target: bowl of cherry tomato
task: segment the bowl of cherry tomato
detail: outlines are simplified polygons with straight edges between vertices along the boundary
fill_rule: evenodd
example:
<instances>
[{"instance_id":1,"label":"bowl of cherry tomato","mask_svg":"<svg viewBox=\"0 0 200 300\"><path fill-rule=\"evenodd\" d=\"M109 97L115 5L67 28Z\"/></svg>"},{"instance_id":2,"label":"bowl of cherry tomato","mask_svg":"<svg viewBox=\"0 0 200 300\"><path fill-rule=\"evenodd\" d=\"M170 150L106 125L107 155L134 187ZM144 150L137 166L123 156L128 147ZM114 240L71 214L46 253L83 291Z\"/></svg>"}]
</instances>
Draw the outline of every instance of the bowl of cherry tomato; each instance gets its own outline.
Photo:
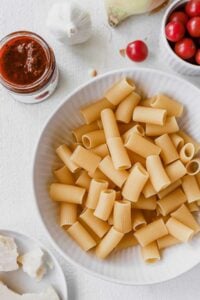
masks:
<instances>
[{"instance_id":1,"label":"bowl of cherry tomato","mask_svg":"<svg viewBox=\"0 0 200 300\"><path fill-rule=\"evenodd\" d=\"M173 2L166 12L163 21L162 25L161 42L162 53L165 61L176 71L183 74L188 75L200 75L200 0L178 0Z\"/></svg>"}]
</instances>

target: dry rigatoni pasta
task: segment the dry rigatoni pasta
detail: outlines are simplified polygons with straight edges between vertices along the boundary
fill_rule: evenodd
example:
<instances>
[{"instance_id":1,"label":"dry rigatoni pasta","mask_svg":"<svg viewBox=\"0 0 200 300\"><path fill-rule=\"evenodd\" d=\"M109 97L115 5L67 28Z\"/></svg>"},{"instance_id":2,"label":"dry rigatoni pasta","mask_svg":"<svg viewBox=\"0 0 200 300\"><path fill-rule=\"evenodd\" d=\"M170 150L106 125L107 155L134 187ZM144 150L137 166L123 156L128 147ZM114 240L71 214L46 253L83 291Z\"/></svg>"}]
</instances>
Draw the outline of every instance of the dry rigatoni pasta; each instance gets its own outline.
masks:
<instances>
[{"instance_id":1,"label":"dry rigatoni pasta","mask_svg":"<svg viewBox=\"0 0 200 300\"><path fill-rule=\"evenodd\" d=\"M90 149L102 144L105 143L105 135L103 130L97 130L95 131L94 131L87 133L82 136L82 142L85 148Z\"/></svg>"},{"instance_id":2,"label":"dry rigatoni pasta","mask_svg":"<svg viewBox=\"0 0 200 300\"><path fill-rule=\"evenodd\" d=\"M135 86L134 84L131 80L124 78L118 82L113 86L106 92L105 97L109 102L116 106L117 105L121 102L130 94L135 90Z\"/></svg>"},{"instance_id":3,"label":"dry rigatoni pasta","mask_svg":"<svg viewBox=\"0 0 200 300\"><path fill-rule=\"evenodd\" d=\"M164 109L167 111L167 115L170 116L180 117L182 115L183 111L183 105L177 101L174 100L170 98L165 95L161 94L156 95L158 96L153 97L153 98L151 101L151 107L156 108Z\"/></svg>"},{"instance_id":4,"label":"dry rigatoni pasta","mask_svg":"<svg viewBox=\"0 0 200 300\"><path fill-rule=\"evenodd\" d=\"M163 198L172 192L180 186L181 186L182 183L180 179L176 181L169 185L168 187L164 189L159 192L158 192L157 196L158 194L159 199L162 199Z\"/></svg>"},{"instance_id":5,"label":"dry rigatoni pasta","mask_svg":"<svg viewBox=\"0 0 200 300\"><path fill-rule=\"evenodd\" d=\"M185 194L183 192L181 188L177 188L177 189L166 196L158 201L157 202L158 207L161 214L164 216L168 215L169 213L173 211L177 208L182 204L186 202L187 199Z\"/></svg>"},{"instance_id":6,"label":"dry rigatoni pasta","mask_svg":"<svg viewBox=\"0 0 200 300\"><path fill-rule=\"evenodd\" d=\"M180 243L180 241L173 236L169 234L170 235L167 235L157 240L157 242L159 250L161 250Z\"/></svg>"},{"instance_id":7,"label":"dry rigatoni pasta","mask_svg":"<svg viewBox=\"0 0 200 300\"><path fill-rule=\"evenodd\" d=\"M56 149L56 152L59 157L63 162L69 169L72 173L73 173L80 169L78 165L74 162L71 159L72 153L70 149L68 148L66 144L64 144L60 146Z\"/></svg>"},{"instance_id":8,"label":"dry rigatoni pasta","mask_svg":"<svg viewBox=\"0 0 200 300\"><path fill-rule=\"evenodd\" d=\"M165 134L155 139L155 144L162 149L160 154L163 161L166 165L175 161L179 158L179 155L175 147L168 134Z\"/></svg>"},{"instance_id":9,"label":"dry rigatoni pasta","mask_svg":"<svg viewBox=\"0 0 200 300\"><path fill-rule=\"evenodd\" d=\"M97 204L100 196L101 192L102 191L108 188L108 182L104 180L96 179L92 179L90 185L88 192L88 193L85 206L91 209L96 209Z\"/></svg>"},{"instance_id":10,"label":"dry rigatoni pasta","mask_svg":"<svg viewBox=\"0 0 200 300\"><path fill-rule=\"evenodd\" d=\"M186 170L188 175L195 175L199 173L200 171L200 159L198 158L194 159L193 159L186 164Z\"/></svg>"},{"instance_id":11,"label":"dry rigatoni pasta","mask_svg":"<svg viewBox=\"0 0 200 300\"><path fill-rule=\"evenodd\" d=\"M101 157L93 153L81 146L78 146L75 150L71 156L71 161L75 163L75 164L89 172L94 172L97 168L101 160Z\"/></svg>"},{"instance_id":12,"label":"dry rigatoni pasta","mask_svg":"<svg viewBox=\"0 0 200 300\"><path fill-rule=\"evenodd\" d=\"M181 136L183 138L185 143L190 143L194 145L195 150L195 154L197 154L199 152L200 148L200 143L199 143L194 139L183 131L180 130L178 133L180 137Z\"/></svg>"},{"instance_id":13,"label":"dry rigatoni pasta","mask_svg":"<svg viewBox=\"0 0 200 300\"><path fill-rule=\"evenodd\" d=\"M101 191L97 205L94 212L94 215L100 219L107 221L113 209L114 203L116 198L116 194L115 190L107 189Z\"/></svg>"},{"instance_id":14,"label":"dry rigatoni pasta","mask_svg":"<svg viewBox=\"0 0 200 300\"><path fill-rule=\"evenodd\" d=\"M124 183L128 177L129 173L127 171L123 170L117 170L115 169L111 158L109 157L111 156L107 156L100 162L99 167L99 169L112 181L119 187L121 188Z\"/></svg>"},{"instance_id":15,"label":"dry rigatoni pasta","mask_svg":"<svg viewBox=\"0 0 200 300\"><path fill-rule=\"evenodd\" d=\"M179 160L176 161L172 163L167 166L166 166L165 170L167 174L171 181L171 183L173 183L178 180L182 178L187 172L185 167L181 161Z\"/></svg>"},{"instance_id":16,"label":"dry rigatoni pasta","mask_svg":"<svg viewBox=\"0 0 200 300\"><path fill-rule=\"evenodd\" d=\"M143 166L139 163L136 163L133 167L127 179L122 191L122 194L124 198L132 202L137 202L142 191L149 177L148 173L147 172Z\"/></svg>"},{"instance_id":17,"label":"dry rigatoni pasta","mask_svg":"<svg viewBox=\"0 0 200 300\"><path fill-rule=\"evenodd\" d=\"M93 238L83 226L77 220L77 222L73 224L73 225L69 227L67 231L71 237L75 240L84 251L87 251L96 246L96 242Z\"/></svg>"},{"instance_id":18,"label":"dry rigatoni pasta","mask_svg":"<svg viewBox=\"0 0 200 300\"><path fill-rule=\"evenodd\" d=\"M131 203L127 201L115 201L114 205L113 216L113 222L114 228L118 231L123 233L127 233L131 231L132 227L131 220Z\"/></svg>"},{"instance_id":19,"label":"dry rigatoni pasta","mask_svg":"<svg viewBox=\"0 0 200 300\"><path fill-rule=\"evenodd\" d=\"M170 185L171 182L164 168L161 160L159 156L160 155L152 155L147 157L146 164L147 170L149 174L151 182L155 190L158 192L163 189Z\"/></svg>"},{"instance_id":20,"label":"dry rigatoni pasta","mask_svg":"<svg viewBox=\"0 0 200 300\"><path fill-rule=\"evenodd\" d=\"M130 233L125 234L121 240L117 245L115 248L115 251L117 251L132 247L138 245L138 243L135 237L134 237L132 232L128 232Z\"/></svg>"},{"instance_id":21,"label":"dry rigatoni pasta","mask_svg":"<svg viewBox=\"0 0 200 300\"><path fill-rule=\"evenodd\" d=\"M82 136L86 133L88 133L99 129L99 127L96 121L90 124L85 124L77 128L73 129L72 134L74 138L76 141L77 142L81 142L82 140Z\"/></svg>"},{"instance_id":22,"label":"dry rigatoni pasta","mask_svg":"<svg viewBox=\"0 0 200 300\"><path fill-rule=\"evenodd\" d=\"M170 137L174 145L177 150L177 151L181 151L180 150L184 145L184 139L179 135L175 133L174 133L170 135Z\"/></svg>"},{"instance_id":23,"label":"dry rigatoni pasta","mask_svg":"<svg viewBox=\"0 0 200 300\"><path fill-rule=\"evenodd\" d=\"M157 193L154 188L150 180L150 178L145 185L142 192L143 192L144 196L147 198L151 197L157 194Z\"/></svg>"},{"instance_id":24,"label":"dry rigatoni pasta","mask_svg":"<svg viewBox=\"0 0 200 300\"><path fill-rule=\"evenodd\" d=\"M143 226L147 225L147 223L143 214L141 210L134 209L132 213L132 227L134 231L135 231L143 227Z\"/></svg>"},{"instance_id":25,"label":"dry rigatoni pasta","mask_svg":"<svg viewBox=\"0 0 200 300\"><path fill-rule=\"evenodd\" d=\"M135 246L140 247L142 256L145 262L151 263L160 260L160 251L175 244L188 241L200 231L200 227L193 212L199 212L200 200L200 158L196 155L200 149L200 143L179 129L176 118L181 116L183 112L183 105L170 97L160 94L144 99L143 95L131 80L124 77L105 93L104 98L80 110L85 123L71 131L76 142L60 145L56 150L56 154L65 165L53 171L57 182L50 185L49 194L60 208L58 216L59 223L64 232L68 232L74 241L85 251L95 248L93 252L97 257L104 259L113 252Z\"/></svg>"},{"instance_id":26,"label":"dry rigatoni pasta","mask_svg":"<svg viewBox=\"0 0 200 300\"><path fill-rule=\"evenodd\" d=\"M200 227L198 223L197 223L195 219L187 207L183 204L182 206L172 213L171 214L172 218L173 217L184 224L192 229L193 229L195 234L199 232L200 231Z\"/></svg>"},{"instance_id":27,"label":"dry rigatoni pasta","mask_svg":"<svg viewBox=\"0 0 200 300\"><path fill-rule=\"evenodd\" d=\"M152 196L148 198L145 198L144 195L141 194L137 202L133 203L132 202L132 207L135 208L143 210L155 211L157 203L156 198L156 196Z\"/></svg>"},{"instance_id":28,"label":"dry rigatoni pasta","mask_svg":"<svg viewBox=\"0 0 200 300\"><path fill-rule=\"evenodd\" d=\"M109 155L109 152L107 144L105 143L106 144L102 144L91 149L92 152L103 158L108 155Z\"/></svg>"},{"instance_id":29,"label":"dry rigatoni pasta","mask_svg":"<svg viewBox=\"0 0 200 300\"><path fill-rule=\"evenodd\" d=\"M157 146L143 137L133 132L129 137L125 145L125 147L143 157L146 158L151 155L159 155L161 151L161 149Z\"/></svg>"},{"instance_id":30,"label":"dry rigatoni pasta","mask_svg":"<svg viewBox=\"0 0 200 300\"><path fill-rule=\"evenodd\" d=\"M167 111L162 109L153 108L141 106L138 106L134 109L133 114L133 120L137 122L159 125L164 125L166 119L167 113Z\"/></svg>"},{"instance_id":31,"label":"dry rigatoni pasta","mask_svg":"<svg viewBox=\"0 0 200 300\"><path fill-rule=\"evenodd\" d=\"M49 192L52 199L52 200L60 202L67 202L71 203L82 204L84 195L85 195L86 189L73 185L69 185L57 183L54 183L50 185L50 190Z\"/></svg>"},{"instance_id":32,"label":"dry rigatoni pasta","mask_svg":"<svg viewBox=\"0 0 200 300\"><path fill-rule=\"evenodd\" d=\"M56 170L54 170L54 174L56 178L57 178L60 183L67 184L72 184L73 186L74 182L75 182L72 174L66 166L64 166Z\"/></svg>"},{"instance_id":33,"label":"dry rigatoni pasta","mask_svg":"<svg viewBox=\"0 0 200 300\"><path fill-rule=\"evenodd\" d=\"M144 247L149 244L164 236L168 234L168 231L162 218L159 219L149 224L146 226L141 228L134 233L134 235L138 241L141 246Z\"/></svg>"},{"instance_id":34,"label":"dry rigatoni pasta","mask_svg":"<svg viewBox=\"0 0 200 300\"><path fill-rule=\"evenodd\" d=\"M193 144L192 143L189 143L185 144L180 150L180 154L179 152L180 158L180 159L184 164L189 162L193 157L195 153L195 148Z\"/></svg>"},{"instance_id":35,"label":"dry rigatoni pasta","mask_svg":"<svg viewBox=\"0 0 200 300\"><path fill-rule=\"evenodd\" d=\"M137 106L141 99L141 96L135 92L133 92L123 100L118 106L115 113L116 119L117 121L125 123L129 123L131 120L133 111L136 106Z\"/></svg>"},{"instance_id":36,"label":"dry rigatoni pasta","mask_svg":"<svg viewBox=\"0 0 200 300\"><path fill-rule=\"evenodd\" d=\"M104 259L107 257L118 244L123 237L124 235L125 234L118 231L113 227L111 227L111 228L104 238L101 241L96 248L95 253L99 258Z\"/></svg>"},{"instance_id":37,"label":"dry rigatoni pasta","mask_svg":"<svg viewBox=\"0 0 200 300\"><path fill-rule=\"evenodd\" d=\"M194 230L193 230L189 227L185 225L179 221L172 217L167 221L166 226L170 234L177 239L182 242L187 242L192 238L194 234Z\"/></svg>"},{"instance_id":38,"label":"dry rigatoni pasta","mask_svg":"<svg viewBox=\"0 0 200 300\"><path fill-rule=\"evenodd\" d=\"M187 175L182 178L182 187L186 195L187 199L187 200L189 203L200 200L200 188L195 177L196 176L194 176Z\"/></svg>"},{"instance_id":39,"label":"dry rigatoni pasta","mask_svg":"<svg viewBox=\"0 0 200 300\"><path fill-rule=\"evenodd\" d=\"M86 123L86 124L90 124L95 121L99 119L102 110L108 108L113 108L113 105L108 100L104 98L86 107L81 109L80 111L83 116ZM89 130L88 131L89 133Z\"/></svg>"},{"instance_id":40,"label":"dry rigatoni pasta","mask_svg":"<svg viewBox=\"0 0 200 300\"><path fill-rule=\"evenodd\" d=\"M66 203L62 202L60 206L60 225L61 227L70 225L74 224L77 220L78 209L78 205L73 203Z\"/></svg>"},{"instance_id":41,"label":"dry rigatoni pasta","mask_svg":"<svg viewBox=\"0 0 200 300\"><path fill-rule=\"evenodd\" d=\"M75 184L86 189L87 190L88 190L90 185L91 179L91 178L85 170L82 170L75 183L77 183Z\"/></svg>"},{"instance_id":42,"label":"dry rigatoni pasta","mask_svg":"<svg viewBox=\"0 0 200 300\"><path fill-rule=\"evenodd\" d=\"M146 245L148 246L142 247L141 246L141 251L144 261L148 263L153 263L160 260L160 255L158 247L156 242L151 242L153 243Z\"/></svg>"},{"instance_id":43,"label":"dry rigatoni pasta","mask_svg":"<svg viewBox=\"0 0 200 300\"><path fill-rule=\"evenodd\" d=\"M106 222L100 219L95 216L94 215L94 211L90 209L87 209L81 213L80 217L79 217L84 223L85 224L100 238L101 238L107 233L110 228L109 224Z\"/></svg>"},{"instance_id":44,"label":"dry rigatoni pasta","mask_svg":"<svg viewBox=\"0 0 200 300\"><path fill-rule=\"evenodd\" d=\"M175 117L174 116L172 117L167 117L165 122L163 126L162 125L148 124L147 122L146 127L146 135L149 136L157 136L168 133L166 134L174 133L179 131L179 127Z\"/></svg>"}]
</instances>

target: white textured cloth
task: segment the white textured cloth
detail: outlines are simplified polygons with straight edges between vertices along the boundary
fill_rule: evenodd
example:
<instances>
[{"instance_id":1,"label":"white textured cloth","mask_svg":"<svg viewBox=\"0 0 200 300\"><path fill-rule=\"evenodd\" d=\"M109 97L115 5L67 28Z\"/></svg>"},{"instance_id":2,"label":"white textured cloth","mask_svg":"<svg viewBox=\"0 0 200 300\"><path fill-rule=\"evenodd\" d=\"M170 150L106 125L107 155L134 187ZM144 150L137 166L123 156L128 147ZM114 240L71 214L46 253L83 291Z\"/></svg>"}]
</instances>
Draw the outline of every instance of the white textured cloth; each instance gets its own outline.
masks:
<instances>
[{"instance_id":1,"label":"white textured cloth","mask_svg":"<svg viewBox=\"0 0 200 300\"><path fill-rule=\"evenodd\" d=\"M105 11L103 5L103 0L84 0L80 1L91 11L94 27L93 37L88 43L70 48L58 43L48 32L45 25L46 14L54 0L0 0L0 38L11 32L22 29L34 31L44 37L54 49L60 71L60 79L59 86L55 94L49 100L37 105L28 105L17 103L0 87L0 196L0 228L12 229L23 232L40 240L55 253L64 267L69 290L69 300L75 300L127 300L131 299L140 300L193 300L200 299L200 288L199 284L200 266L198 266L186 274L172 281L152 286L122 286L106 282L82 272L61 258L52 247L37 214L35 207L32 186L32 165L34 149L45 122L59 104L63 102L70 91L90 79L87 71L91 68L95 68L99 74L119 68L134 67L134 63L119 55L119 49L124 48L129 41L137 39L144 39L148 44L150 51L149 59L143 63L135 66L155 68L171 72L170 68L164 64L158 50L158 42L162 16L164 11L148 16L140 16L124 22L121 26L115 29L110 28L107 24ZM198 78L188 78L192 82L198 84Z\"/></svg>"}]
</instances>

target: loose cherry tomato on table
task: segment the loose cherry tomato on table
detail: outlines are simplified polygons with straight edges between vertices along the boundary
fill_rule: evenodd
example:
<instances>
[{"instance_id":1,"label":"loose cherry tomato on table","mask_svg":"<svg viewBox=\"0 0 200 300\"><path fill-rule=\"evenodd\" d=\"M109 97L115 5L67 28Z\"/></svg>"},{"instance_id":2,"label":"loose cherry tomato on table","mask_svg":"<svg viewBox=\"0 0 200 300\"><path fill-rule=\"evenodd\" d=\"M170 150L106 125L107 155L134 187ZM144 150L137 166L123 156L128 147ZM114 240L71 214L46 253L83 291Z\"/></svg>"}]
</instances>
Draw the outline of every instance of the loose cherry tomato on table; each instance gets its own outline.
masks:
<instances>
[{"instance_id":1,"label":"loose cherry tomato on table","mask_svg":"<svg viewBox=\"0 0 200 300\"><path fill-rule=\"evenodd\" d=\"M180 40L184 37L185 32L185 28L183 24L181 22L175 21L171 21L173 22L170 22L166 25L165 30L166 36L168 40L172 42L176 42Z\"/></svg>"},{"instance_id":2,"label":"loose cherry tomato on table","mask_svg":"<svg viewBox=\"0 0 200 300\"><path fill-rule=\"evenodd\" d=\"M200 0L190 0L186 5L185 10L187 15L191 17L200 16Z\"/></svg>"},{"instance_id":3,"label":"loose cherry tomato on table","mask_svg":"<svg viewBox=\"0 0 200 300\"><path fill-rule=\"evenodd\" d=\"M198 49L195 56L195 60L198 65L200 65L200 49Z\"/></svg>"},{"instance_id":4,"label":"loose cherry tomato on table","mask_svg":"<svg viewBox=\"0 0 200 300\"><path fill-rule=\"evenodd\" d=\"M180 22L184 25L186 25L187 22L189 18L185 12L181 11L177 11L173 12L170 16L169 19L170 22L174 21L175 22Z\"/></svg>"},{"instance_id":5,"label":"loose cherry tomato on table","mask_svg":"<svg viewBox=\"0 0 200 300\"><path fill-rule=\"evenodd\" d=\"M145 60L147 58L148 54L148 50L147 46L144 42L140 40L136 40L128 44L126 49L126 53L128 57L132 60L136 62L141 62Z\"/></svg>"},{"instance_id":6,"label":"loose cherry tomato on table","mask_svg":"<svg viewBox=\"0 0 200 300\"><path fill-rule=\"evenodd\" d=\"M175 45L175 53L181 58L186 60L191 58L195 55L196 49L195 43L194 43L192 39L188 38L183 38L182 40L178 41Z\"/></svg>"},{"instance_id":7,"label":"loose cherry tomato on table","mask_svg":"<svg viewBox=\"0 0 200 300\"><path fill-rule=\"evenodd\" d=\"M194 17L190 19L187 24L187 29L190 35L190 36L194 37L198 37L196 38L200 37L200 17Z\"/></svg>"}]
</instances>

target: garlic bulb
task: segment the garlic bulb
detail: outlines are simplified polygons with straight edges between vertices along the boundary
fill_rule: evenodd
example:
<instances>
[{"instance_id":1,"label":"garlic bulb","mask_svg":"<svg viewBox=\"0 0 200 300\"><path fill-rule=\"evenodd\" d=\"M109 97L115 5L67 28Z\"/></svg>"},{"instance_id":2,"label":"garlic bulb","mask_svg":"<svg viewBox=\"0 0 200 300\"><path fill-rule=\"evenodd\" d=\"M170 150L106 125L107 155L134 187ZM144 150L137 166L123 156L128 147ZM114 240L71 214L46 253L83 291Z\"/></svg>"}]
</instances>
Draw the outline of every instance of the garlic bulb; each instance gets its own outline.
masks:
<instances>
[{"instance_id":1,"label":"garlic bulb","mask_svg":"<svg viewBox=\"0 0 200 300\"><path fill-rule=\"evenodd\" d=\"M107 12L109 24L112 26L117 26L120 22L133 15L145 13L149 11L151 11L168 1L166 0L104 0Z\"/></svg>"},{"instance_id":2,"label":"garlic bulb","mask_svg":"<svg viewBox=\"0 0 200 300\"><path fill-rule=\"evenodd\" d=\"M72 1L68 1L57 3L52 6L48 14L47 20L46 24L50 31L54 34L56 38L62 42L65 42L71 45L83 43L89 39L92 33L92 29L91 20L89 13L82 8L77 2Z\"/></svg>"}]
</instances>

